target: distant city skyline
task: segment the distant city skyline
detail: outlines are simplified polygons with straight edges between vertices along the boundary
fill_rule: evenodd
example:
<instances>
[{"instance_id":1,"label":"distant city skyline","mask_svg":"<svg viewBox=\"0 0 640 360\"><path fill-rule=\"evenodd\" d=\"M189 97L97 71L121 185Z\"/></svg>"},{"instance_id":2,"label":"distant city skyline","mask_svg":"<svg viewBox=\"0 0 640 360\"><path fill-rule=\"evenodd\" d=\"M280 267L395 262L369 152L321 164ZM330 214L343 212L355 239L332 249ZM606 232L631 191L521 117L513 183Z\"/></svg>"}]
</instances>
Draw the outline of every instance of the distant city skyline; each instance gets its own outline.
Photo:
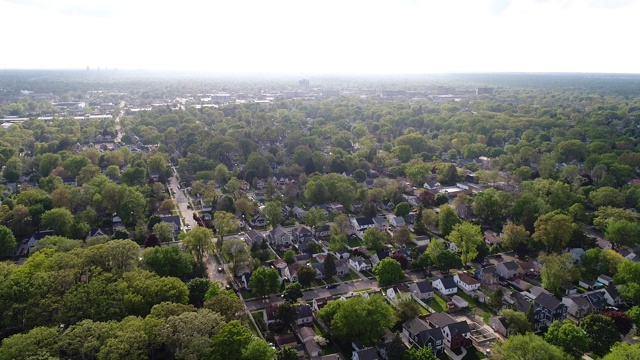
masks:
<instances>
[{"instance_id":1,"label":"distant city skyline","mask_svg":"<svg viewBox=\"0 0 640 360\"><path fill-rule=\"evenodd\" d=\"M640 73L640 63L635 58L636 17L640 12L640 0L544 0L332 1L278 1L252 0L228 1L22 0L0 0L0 13L3 19L3 54L0 58L0 69L137 69L179 71L323 74L414 74L480 72L567 72Z\"/></svg>"}]
</instances>

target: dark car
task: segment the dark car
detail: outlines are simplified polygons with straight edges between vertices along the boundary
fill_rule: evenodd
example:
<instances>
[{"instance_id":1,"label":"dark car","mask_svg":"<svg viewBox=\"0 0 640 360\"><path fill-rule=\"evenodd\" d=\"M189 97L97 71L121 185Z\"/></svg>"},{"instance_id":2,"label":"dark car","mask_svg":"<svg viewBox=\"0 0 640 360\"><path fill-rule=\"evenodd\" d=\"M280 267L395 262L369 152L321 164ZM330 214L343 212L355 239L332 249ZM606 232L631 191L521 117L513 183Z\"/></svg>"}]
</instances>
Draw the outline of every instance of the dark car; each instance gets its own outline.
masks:
<instances>
[{"instance_id":1,"label":"dark car","mask_svg":"<svg viewBox=\"0 0 640 360\"><path fill-rule=\"evenodd\" d=\"M222 267L218 267L218 273L222 273L223 272L223 268Z\"/></svg>"},{"instance_id":2,"label":"dark car","mask_svg":"<svg viewBox=\"0 0 640 360\"><path fill-rule=\"evenodd\" d=\"M331 285L327 285L326 288L327 289L334 289L338 287L338 284L329 284Z\"/></svg>"}]
</instances>

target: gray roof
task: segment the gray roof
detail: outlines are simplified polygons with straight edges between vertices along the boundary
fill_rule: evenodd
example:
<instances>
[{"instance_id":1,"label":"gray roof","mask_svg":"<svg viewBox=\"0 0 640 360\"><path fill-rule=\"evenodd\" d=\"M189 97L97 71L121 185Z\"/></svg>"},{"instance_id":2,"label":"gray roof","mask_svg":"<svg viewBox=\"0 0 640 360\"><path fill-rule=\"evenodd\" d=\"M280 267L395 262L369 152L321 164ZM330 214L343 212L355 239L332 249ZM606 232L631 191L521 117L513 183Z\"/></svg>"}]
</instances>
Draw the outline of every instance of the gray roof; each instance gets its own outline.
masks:
<instances>
[{"instance_id":1,"label":"gray roof","mask_svg":"<svg viewBox=\"0 0 640 360\"><path fill-rule=\"evenodd\" d=\"M305 304L304 305L300 305L296 307L296 311L298 318L301 318L312 317L312 311L310 306Z\"/></svg>"},{"instance_id":2,"label":"gray roof","mask_svg":"<svg viewBox=\"0 0 640 360\"><path fill-rule=\"evenodd\" d=\"M535 303L539 304L546 308L550 310L553 310L562 305L563 305L558 299L553 296L550 295L543 292L542 292L534 299Z\"/></svg>"},{"instance_id":3,"label":"gray roof","mask_svg":"<svg viewBox=\"0 0 640 360\"><path fill-rule=\"evenodd\" d=\"M421 293L433 292L433 288L431 284L428 280L424 280L416 283L415 284Z\"/></svg>"},{"instance_id":4,"label":"gray roof","mask_svg":"<svg viewBox=\"0 0 640 360\"><path fill-rule=\"evenodd\" d=\"M440 277L436 279L436 281L440 279L445 289L447 289L456 288L457 286L452 276L447 276L443 277Z\"/></svg>"},{"instance_id":5,"label":"gray roof","mask_svg":"<svg viewBox=\"0 0 640 360\"><path fill-rule=\"evenodd\" d=\"M360 360L378 360L379 358L377 352L375 348L369 348L358 351L357 350L358 358Z\"/></svg>"},{"instance_id":6,"label":"gray roof","mask_svg":"<svg viewBox=\"0 0 640 360\"><path fill-rule=\"evenodd\" d=\"M355 220L358 225L359 226L374 225L374 222L372 218L368 217L362 217L360 218L356 218Z\"/></svg>"},{"instance_id":7,"label":"gray roof","mask_svg":"<svg viewBox=\"0 0 640 360\"><path fill-rule=\"evenodd\" d=\"M513 261L509 261L507 262L501 263L506 269L511 270L519 270L519 266Z\"/></svg>"}]
</instances>

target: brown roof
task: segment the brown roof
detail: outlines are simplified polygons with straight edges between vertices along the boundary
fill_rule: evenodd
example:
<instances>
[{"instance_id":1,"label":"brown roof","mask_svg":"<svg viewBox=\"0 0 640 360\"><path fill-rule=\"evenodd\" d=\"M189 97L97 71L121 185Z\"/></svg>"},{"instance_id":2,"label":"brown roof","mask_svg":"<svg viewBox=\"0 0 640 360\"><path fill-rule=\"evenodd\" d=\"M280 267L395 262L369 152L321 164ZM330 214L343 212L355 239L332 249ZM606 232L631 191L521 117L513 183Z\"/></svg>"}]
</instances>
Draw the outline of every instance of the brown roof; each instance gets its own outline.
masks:
<instances>
[{"instance_id":1,"label":"brown roof","mask_svg":"<svg viewBox=\"0 0 640 360\"><path fill-rule=\"evenodd\" d=\"M459 280L468 285L475 285L479 284L479 281L469 275L465 273L459 273L458 276Z\"/></svg>"}]
</instances>

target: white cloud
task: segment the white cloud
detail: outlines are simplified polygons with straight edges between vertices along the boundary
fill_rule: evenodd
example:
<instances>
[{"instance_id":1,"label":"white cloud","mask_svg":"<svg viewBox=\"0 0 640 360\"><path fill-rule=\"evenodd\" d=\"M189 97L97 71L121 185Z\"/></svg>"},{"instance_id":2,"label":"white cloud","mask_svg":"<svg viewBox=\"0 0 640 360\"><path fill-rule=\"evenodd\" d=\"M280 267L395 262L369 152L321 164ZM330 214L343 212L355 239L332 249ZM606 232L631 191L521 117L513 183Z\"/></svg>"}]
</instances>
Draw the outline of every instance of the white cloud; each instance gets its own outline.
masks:
<instances>
[{"instance_id":1,"label":"white cloud","mask_svg":"<svg viewBox=\"0 0 640 360\"><path fill-rule=\"evenodd\" d=\"M636 32L634 14L640 13L639 0L520 0L382 1L293 0L275 1L247 0L233 1L55 0L0 0L0 12L3 16L2 29L4 54L0 59L0 68L72 68L95 67L248 72L309 72L406 73L484 71L557 71L640 72L640 64L633 61L630 54Z\"/></svg>"}]
</instances>

